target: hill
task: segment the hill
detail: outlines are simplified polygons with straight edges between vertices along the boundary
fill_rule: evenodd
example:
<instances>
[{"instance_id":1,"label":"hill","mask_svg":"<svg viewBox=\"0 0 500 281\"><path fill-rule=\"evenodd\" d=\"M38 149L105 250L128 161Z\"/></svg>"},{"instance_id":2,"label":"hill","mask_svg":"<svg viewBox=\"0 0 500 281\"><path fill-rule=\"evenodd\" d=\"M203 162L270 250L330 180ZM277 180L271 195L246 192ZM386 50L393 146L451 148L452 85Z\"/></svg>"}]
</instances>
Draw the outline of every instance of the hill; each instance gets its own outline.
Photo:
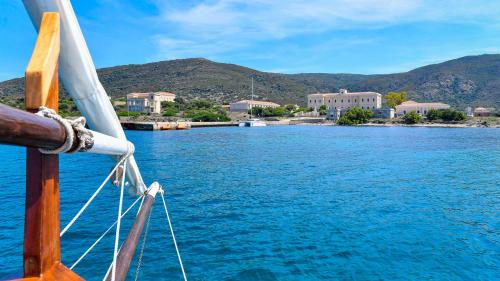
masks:
<instances>
[{"instance_id":1,"label":"hill","mask_svg":"<svg viewBox=\"0 0 500 281\"><path fill-rule=\"evenodd\" d=\"M122 97L131 92L170 91L185 99L204 98L224 103L248 98L250 93L250 77L254 77L256 98L283 103L291 103L306 104L306 94L317 92L329 92L336 91L340 88L346 88L352 91L376 91L384 94L390 91L407 90L410 98L419 101L442 101L460 108L467 106L487 106L500 107L500 55L481 55L479 56L470 56L422 67L403 73L376 75L307 73L301 74L284 74L263 72L232 64L219 63L200 58L165 61L136 65L126 65L99 69L98 74L103 85L109 95L115 98ZM19 78L0 83L0 98L19 98L23 92L23 80Z\"/></svg>"}]
</instances>

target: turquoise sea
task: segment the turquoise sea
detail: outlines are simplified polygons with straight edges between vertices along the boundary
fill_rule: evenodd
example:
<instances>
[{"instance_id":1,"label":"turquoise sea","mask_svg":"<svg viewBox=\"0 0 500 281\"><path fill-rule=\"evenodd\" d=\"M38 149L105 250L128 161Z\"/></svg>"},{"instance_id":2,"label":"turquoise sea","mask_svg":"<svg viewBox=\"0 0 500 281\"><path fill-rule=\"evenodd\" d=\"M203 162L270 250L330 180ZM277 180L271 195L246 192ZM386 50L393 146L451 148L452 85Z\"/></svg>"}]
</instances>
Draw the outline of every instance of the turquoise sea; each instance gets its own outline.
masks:
<instances>
[{"instance_id":1,"label":"turquoise sea","mask_svg":"<svg viewBox=\"0 0 500 281\"><path fill-rule=\"evenodd\" d=\"M147 183L157 179L166 189L167 201L187 275L190 280L499 280L500 270L500 129L474 129L291 126L256 128L213 128L178 131L147 132L129 131L128 136L135 143L137 160ZM22 148L0 146L0 184L4 198L0 204L0 278L6 278L22 270L22 246L24 207L25 152ZM61 156L61 213L62 227L68 222L99 185L113 165L109 157L87 154ZM70 266L116 218L119 189L109 184L62 240L63 263ZM160 199L155 204L140 270L140 280L181 280L181 274ZM101 280L111 261L114 235L110 235L74 270L88 280ZM129 230L135 211L124 219L124 230ZM137 265L135 258L128 278L134 280ZM127 196L125 207L135 198Z\"/></svg>"}]
</instances>

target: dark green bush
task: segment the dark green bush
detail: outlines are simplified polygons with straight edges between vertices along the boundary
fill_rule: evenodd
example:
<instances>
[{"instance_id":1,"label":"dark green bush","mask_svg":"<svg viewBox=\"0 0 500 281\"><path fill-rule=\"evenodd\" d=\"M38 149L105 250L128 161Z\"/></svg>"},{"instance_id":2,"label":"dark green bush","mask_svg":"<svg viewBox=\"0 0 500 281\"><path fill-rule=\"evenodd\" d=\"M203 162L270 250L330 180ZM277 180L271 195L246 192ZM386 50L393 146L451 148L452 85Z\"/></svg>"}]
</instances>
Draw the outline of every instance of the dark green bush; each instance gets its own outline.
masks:
<instances>
[{"instance_id":1,"label":"dark green bush","mask_svg":"<svg viewBox=\"0 0 500 281\"><path fill-rule=\"evenodd\" d=\"M342 126L351 125L356 125L360 124L367 123L372 116L373 116L373 112L370 110L366 109L362 109L358 107L353 107L348 110L337 122L338 125L344 125Z\"/></svg>"},{"instance_id":2,"label":"dark green bush","mask_svg":"<svg viewBox=\"0 0 500 281\"><path fill-rule=\"evenodd\" d=\"M420 123L422 119L421 115L420 115L415 111L411 111L403 116L403 119L406 124L415 124Z\"/></svg>"}]
</instances>

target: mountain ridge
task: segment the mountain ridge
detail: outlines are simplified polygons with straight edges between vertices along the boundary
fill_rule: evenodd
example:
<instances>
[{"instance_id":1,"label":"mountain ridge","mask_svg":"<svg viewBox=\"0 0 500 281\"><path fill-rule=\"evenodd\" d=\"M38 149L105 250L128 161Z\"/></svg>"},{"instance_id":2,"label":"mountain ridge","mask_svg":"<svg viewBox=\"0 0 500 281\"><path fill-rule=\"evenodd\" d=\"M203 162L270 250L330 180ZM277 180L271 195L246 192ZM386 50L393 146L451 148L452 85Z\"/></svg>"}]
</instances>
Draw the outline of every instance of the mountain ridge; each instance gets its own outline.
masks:
<instances>
[{"instance_id":1,"label":"mountain ridge","mask_svg":"<svg viewBox=\"0 0 500 281\"><path fill-rule=\"evenodd\" d=\"M282 103L294 103L305 105L307 94L318 92L335 92L342 87L352 91L375 91L384 95L389 91L408 91L410 98L417 101L444 102L456 107L477 106L500 107L500 54L487 54L475 56L467 56L440 63L424 66L405 72L389 74L311 73L285 74L260 71L234 64L214 62L203 58L194 58L115 66L98 69L99 78L109 95L115 98L123 97L130 92L170 91L185 99L202 98L214 100L221 103L225 103L248 98L250 91L250 77L254 77L255 98ZM0 82L0 98L21 98L24 90L22 77Z\"/></svg>"}]
</instances>

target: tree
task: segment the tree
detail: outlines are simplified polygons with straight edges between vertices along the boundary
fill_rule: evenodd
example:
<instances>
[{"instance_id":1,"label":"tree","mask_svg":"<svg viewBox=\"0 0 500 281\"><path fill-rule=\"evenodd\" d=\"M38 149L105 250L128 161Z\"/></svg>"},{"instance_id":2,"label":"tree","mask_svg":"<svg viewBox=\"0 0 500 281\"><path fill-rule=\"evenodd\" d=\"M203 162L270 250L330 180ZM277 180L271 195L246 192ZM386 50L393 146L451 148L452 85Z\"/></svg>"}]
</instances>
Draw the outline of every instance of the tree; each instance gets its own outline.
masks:
<instances>
[{"instance_id":1,"label":"tree","mask_svg":"<svg viewBox=\"0 0 500 281\"><path fill-rule=\"evenodd\" d=\"M458 111L454 109L442 109L438 110L434 109L430 109L426 116L426 117L429 121L433 121L438 119L442 119L444 121L461 121L466 119L466 116L464 112Z\"/></svg>"},{"instance_id":2,"label":"tree","mask_svg":"<svg viewBox=\"0 0 500 281\"><path fill-rule=\"evenodd\" d=\"M388 92L384 98L386 102L386 103L389 107L394 108L407 100L407 92L404 91L400 92Z\"/></svg>"},{"instance_id":3,"label":"tree","mask_svg":"<svg viewBox=\"0 0 500 281\"><path fill-rule=\"evenodd\" d=\"M327 113L327 109L326 105L321 105L319 108L319 114L322 115L326 115Z\"/></svg>"},{"instance_id":4,"label":"tree","mask_svg":"<svg viewBox=\"0 0 500 281\"><path fill-rule=\"evenodd\" d=\"M411 111L403 116L403 119L406 124L416 124L421 122L422 117L415 111Z\"/></svg>"},{"instance_id":5,"label":"tree","mask_svg":"<svg viewBox=\"0 0 500 281\"><path fill-rule=\"evenodd\" d=\"M287 104L286 106L285 104L285 109L288 111L293 111L295 110L297 106L293 104Z\"/></svg>"},{"instance_id":6,"label":"tree","mask_svg":"<svg viewBox=\"0 0 500 281\"><path fill-rule=\"evenodd\" d=\"M213 111L207 110L196 110L188 113L187 116L189 119L190 117L193 122L205 122L230 121L231 119L225 114L221 114Z\"/></svg>"},{"instance_id":7,"label":"tree","mask_svg":"<svg viewBox=\"0 0 500 281\"><path fill-rule=\"evenodd\" d=\"M348 110L337 122L338 125L356 125L360 124L367 123L372 116L373 116L373 112L370 110L366 109L362 109L358 107L353 107Z\"/></svg>"},{"instance_id":8,"label":"tree","mask_svg":"<svg viewBox=\"0 0 500 281\"><path fill-rule=\"evenodd\" d=\"M453 109L443 109L445 110L441 110L441 118L445 121L460 121L465 120L466 116L464 113Z\"/></svg>"},{"instance_id":9,"label":"tree","mask_svg":"<svg viewBox=\"0 0 500 281\"><path fill-rule=\"evenodd\" d=\"M441 113L440 111L435 109L430 109L426 115L426 117L429 121L433 121L441 118Z\"/></svg>"}]
</instances>

